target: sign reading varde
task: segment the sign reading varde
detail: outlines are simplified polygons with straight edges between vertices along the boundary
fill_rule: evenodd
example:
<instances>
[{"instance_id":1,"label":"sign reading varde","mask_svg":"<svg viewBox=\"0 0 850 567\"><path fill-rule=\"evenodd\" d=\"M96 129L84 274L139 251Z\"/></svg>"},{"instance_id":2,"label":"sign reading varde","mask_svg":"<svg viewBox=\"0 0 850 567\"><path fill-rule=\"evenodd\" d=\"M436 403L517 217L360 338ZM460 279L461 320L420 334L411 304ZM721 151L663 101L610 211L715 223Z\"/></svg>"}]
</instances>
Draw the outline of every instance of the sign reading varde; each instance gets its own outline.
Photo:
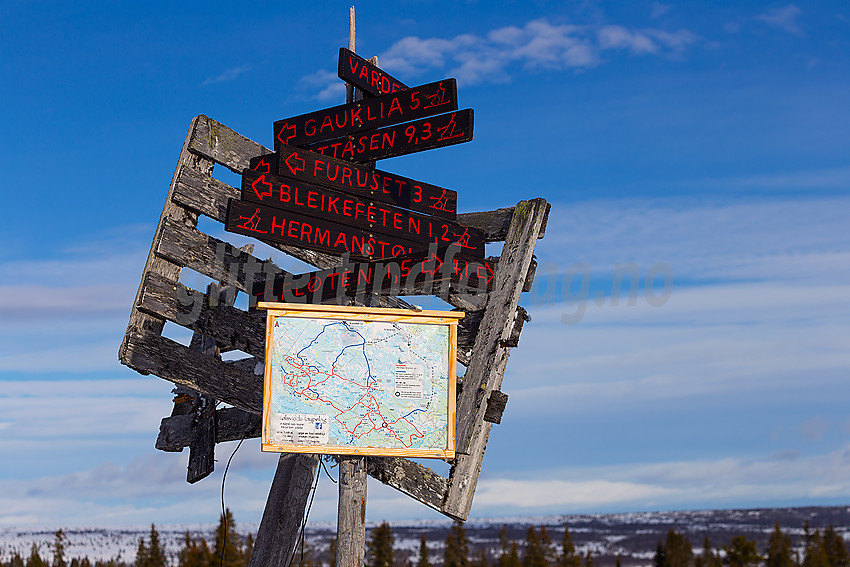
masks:
<instances>
[{"instance_id":1,"label":"sign reading varde","mask_svg":"<svg viewBox=\"0 0 850 567\"><path fill-rule=\"evenodd\" d=\"M299 146L309 143L331 140L363 130L398 124L451 111L458 109L456 79L446 79L396 93L370 98L277 121L274 123L275 151L279 150L281 144Z\"/></svg>"},{"instance_id":2,"label":"sign reading varde","mask_svg":"<svg viewBox=\"0 0 850 567\"><path fill-rule=\"evenodd\" d=\"M309 143L303 147L324 155L354 162L368 162L456 144L471 141L473 136L473 109L458 111L427 118L408 123L368 131L329 141Z\"/></svg>"},{"instance_id":3,"label":"sign reading varde","mask_svg":"<svg viewBox=\"0 0 850 567\"><path fill-rule=\"evenodd\" d=\"M304 215L330 220L335 222L366 229L403 239L424 243L436 243L440 246L458 244L464 253L479 257L484 255L484 233L477 229L462 226L450 221L409 211L382 203L364 199L312 184L246 169L243 173L241 195L243 201L257 203Z\"/></svg>"},{"instance_id":4,"label":"sign reading varde","mask_svg":"<svg viewBox=\"0 0 850 567\"><path fill-rule=\"evenodd\" d=\"M457 192L381 170L374 170L305 150L282 144L278 154L268 154L250 159L250 168L258 172L277 173L285 177L339 190L438 217L452 220L456 219Z\"/></svg>"},{"instance_id":5,"label":"sign reading varde","mask_svg":"<svg viewBox=\"0 0 850 567\"><path fill-rule=\"evenodd\" d=\"M364 92L374 95L378 95L401 91L408 88L405 84L349 50L344 48L340 48L339 56L338 73L339 78L359 88Z\"/></svg>"}]
</instances>

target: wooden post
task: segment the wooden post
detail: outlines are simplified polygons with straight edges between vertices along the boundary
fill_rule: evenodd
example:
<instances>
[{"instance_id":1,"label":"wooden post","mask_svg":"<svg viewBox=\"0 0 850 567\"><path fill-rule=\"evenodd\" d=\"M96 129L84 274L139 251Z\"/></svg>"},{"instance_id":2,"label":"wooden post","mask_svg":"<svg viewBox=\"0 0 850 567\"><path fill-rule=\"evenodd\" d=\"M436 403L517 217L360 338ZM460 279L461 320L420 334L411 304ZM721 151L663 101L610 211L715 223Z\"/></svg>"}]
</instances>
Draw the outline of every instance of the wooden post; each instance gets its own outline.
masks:
<instances>
[{"instance_id":1,"label":"wooden post","mask_svg":"<svg viewBox=\"0 0 850 567\"><path fill-rule=\"evenodd\" d=\"M365 562L365 531L367 474L366 457L350 456L340 456L339 467L339 491L338 514L336 560L336 567L363 567Z\"/></svg>"},{"instance_id":2,"label":"wooden post","mask_svg":"<svg viewBox=\"0 0 850 567\"><path fill-rule=\"evenodd\" d=\"M295 551L309 495L319 461L319 455L287 453L280 456L277 468L249 563L249 567L288 567Z\"/></svg>"},{"instance_id":3,"label":"wooden post","mask_svg":"<svg viewBox=\"0 0 850 567\"><path fill-rule=\"evenodd\" d=\"M356 37L355 26L355 7L351 5L349 12L349 33L348 48L351 52L355 52ZM349 103L354 101L354 86L350 84L346 84L346 102Z\"/></svg>"}]
</instances>

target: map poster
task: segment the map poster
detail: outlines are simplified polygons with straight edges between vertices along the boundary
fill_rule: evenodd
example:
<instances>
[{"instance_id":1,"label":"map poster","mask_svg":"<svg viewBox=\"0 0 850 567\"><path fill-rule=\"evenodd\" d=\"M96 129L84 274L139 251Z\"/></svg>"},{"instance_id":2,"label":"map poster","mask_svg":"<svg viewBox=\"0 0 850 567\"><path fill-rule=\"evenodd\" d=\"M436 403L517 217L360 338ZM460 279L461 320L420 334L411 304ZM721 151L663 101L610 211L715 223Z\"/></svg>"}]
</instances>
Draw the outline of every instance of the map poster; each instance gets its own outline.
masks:
<instances>
[{"instance_id":1,"label":"map poster","mask_svg":"<svg viewBox=\"0 0 850 567\"><path fill-rule=\"evenodd\" d=\"M452 311L413 311L409 310L261 302L257 307L267 310L267 319L262 446L263 451L453 459L455 444L455 416L457 323L464 313Z\"/></svg>"}]
</instances>

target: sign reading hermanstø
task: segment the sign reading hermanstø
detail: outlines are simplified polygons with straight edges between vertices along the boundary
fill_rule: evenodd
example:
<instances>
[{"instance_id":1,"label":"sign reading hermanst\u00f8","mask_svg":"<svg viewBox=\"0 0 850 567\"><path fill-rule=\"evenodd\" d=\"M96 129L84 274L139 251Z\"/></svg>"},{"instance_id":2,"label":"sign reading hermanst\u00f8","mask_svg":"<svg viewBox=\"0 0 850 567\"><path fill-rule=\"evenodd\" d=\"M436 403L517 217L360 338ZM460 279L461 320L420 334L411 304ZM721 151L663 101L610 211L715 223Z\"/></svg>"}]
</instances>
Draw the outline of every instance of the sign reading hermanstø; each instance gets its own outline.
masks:
<instances>
[{"instance_id":1,"label":"sign reading hermanst\u00f8","mask_svg":"<svg viewBox=\"0 0 850 567\"><path fill-rule=\"evenodd\" d=\"M457 322L464 314L456 312L346 307L263 302L258 308L267 309L262 441L263 451L437 458L454 459L455 428Z\"/></svg>"}]
</instances>

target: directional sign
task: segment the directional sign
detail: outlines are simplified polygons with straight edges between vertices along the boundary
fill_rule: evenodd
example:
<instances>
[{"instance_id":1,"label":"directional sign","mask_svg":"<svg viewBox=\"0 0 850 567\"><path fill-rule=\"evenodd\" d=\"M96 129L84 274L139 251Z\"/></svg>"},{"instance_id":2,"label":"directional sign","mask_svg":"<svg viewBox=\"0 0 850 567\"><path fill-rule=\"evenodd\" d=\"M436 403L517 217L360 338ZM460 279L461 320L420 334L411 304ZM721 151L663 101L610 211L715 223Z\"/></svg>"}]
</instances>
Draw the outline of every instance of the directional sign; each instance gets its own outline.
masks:
<instances>
[{"instance_id":1,"label":"directional sign","mask_svg":"<svg viewBox=\"0 0 850 567\"><path fill-rule=\"evenodd\" d=\"M428 249L428 244L406 240L365 230L273 208L259 204L230 199L227 212L225 227L227 231L253 237L263 241L270 241L338 255L350 253L351 258L358 260L371 260L398 256Z\"/></svg>"},{"instance_id":2,"label":"directional sign","mask_svg":"<svg viewBox=\"0 0 850 567\"><path fill-rule=\"evenodd\" d=\"M338 77L372 95L379 95L403 90L408 88L405 84L349 50L344 48L340 48L339 56Z\"/></svg>"},{"instance_id":3,"label":"directional sign","mask_svg":"<svg viewBox=\"0 0 850 567\"><path fill-rule=\"evenodd\" d=\"M311 143L303 147L328 156L359 163L397 156L470 141L473 134L473 109L466 109L395 126L387 127L356 134L330 141Z\"/></svg>"},{"instance_id":4,"label":"directional sign","mask_svg":"<svg viewBox=\"0 0 850 567\"><path fill-rule=\"evenodd\" d=\"M363 228L398 238L426 244L434 242L440 246L455 244L461 247L464 253L479 257L484 255L484 233L472 227L465 227L453 222L425 215L296 180L245 169L242 178L241 197L243 201L258 203L307 216L330 220L337 223Z\"/></svg>"},{"instance_id":5,"label":"directional sign","mask_svg":"<svg viewBox=\"0 0 850 567\"><path fill-rule=\"evenodd\" d=\"M451 220L456 218L457 192L380 170L374 170L305 150L282 144L279 154L266 154L250 160L250 169L267 173L277 173L286 177L322 186L338 189L344 192Z\"/></svg>"},{"instance_id":6,"label":"directional sign","mask_svg":"<svg viewBox=\"0 0 850 567\"><path fill-rule=\"evenodd\" d=\"M286 274L277 274L269 281L257 281L253 284L252 295L249 301L251 308L259 301L317 302L339 297L367 293L412 295L421 294L422 286L437 285L448 280L463 292L473 293L492 289L493 281L497 264L491 260L470 257L451 247L411 254L375 262L359 262L298 275Z\"/></svg>"},{"instance_id":7,"label":"directional sign","mask_svg":"<svg viewBox=\"0 0 850 567\"><path fill-rule=\"evenodd\" d=\"M309 143L331 140L360 131L402 123L458 109L456 79L446 79L395 93L370 98L277 121L274 124L275 150L278 150L281 144L300 146Z\"/></svg>"}]
</instances>

